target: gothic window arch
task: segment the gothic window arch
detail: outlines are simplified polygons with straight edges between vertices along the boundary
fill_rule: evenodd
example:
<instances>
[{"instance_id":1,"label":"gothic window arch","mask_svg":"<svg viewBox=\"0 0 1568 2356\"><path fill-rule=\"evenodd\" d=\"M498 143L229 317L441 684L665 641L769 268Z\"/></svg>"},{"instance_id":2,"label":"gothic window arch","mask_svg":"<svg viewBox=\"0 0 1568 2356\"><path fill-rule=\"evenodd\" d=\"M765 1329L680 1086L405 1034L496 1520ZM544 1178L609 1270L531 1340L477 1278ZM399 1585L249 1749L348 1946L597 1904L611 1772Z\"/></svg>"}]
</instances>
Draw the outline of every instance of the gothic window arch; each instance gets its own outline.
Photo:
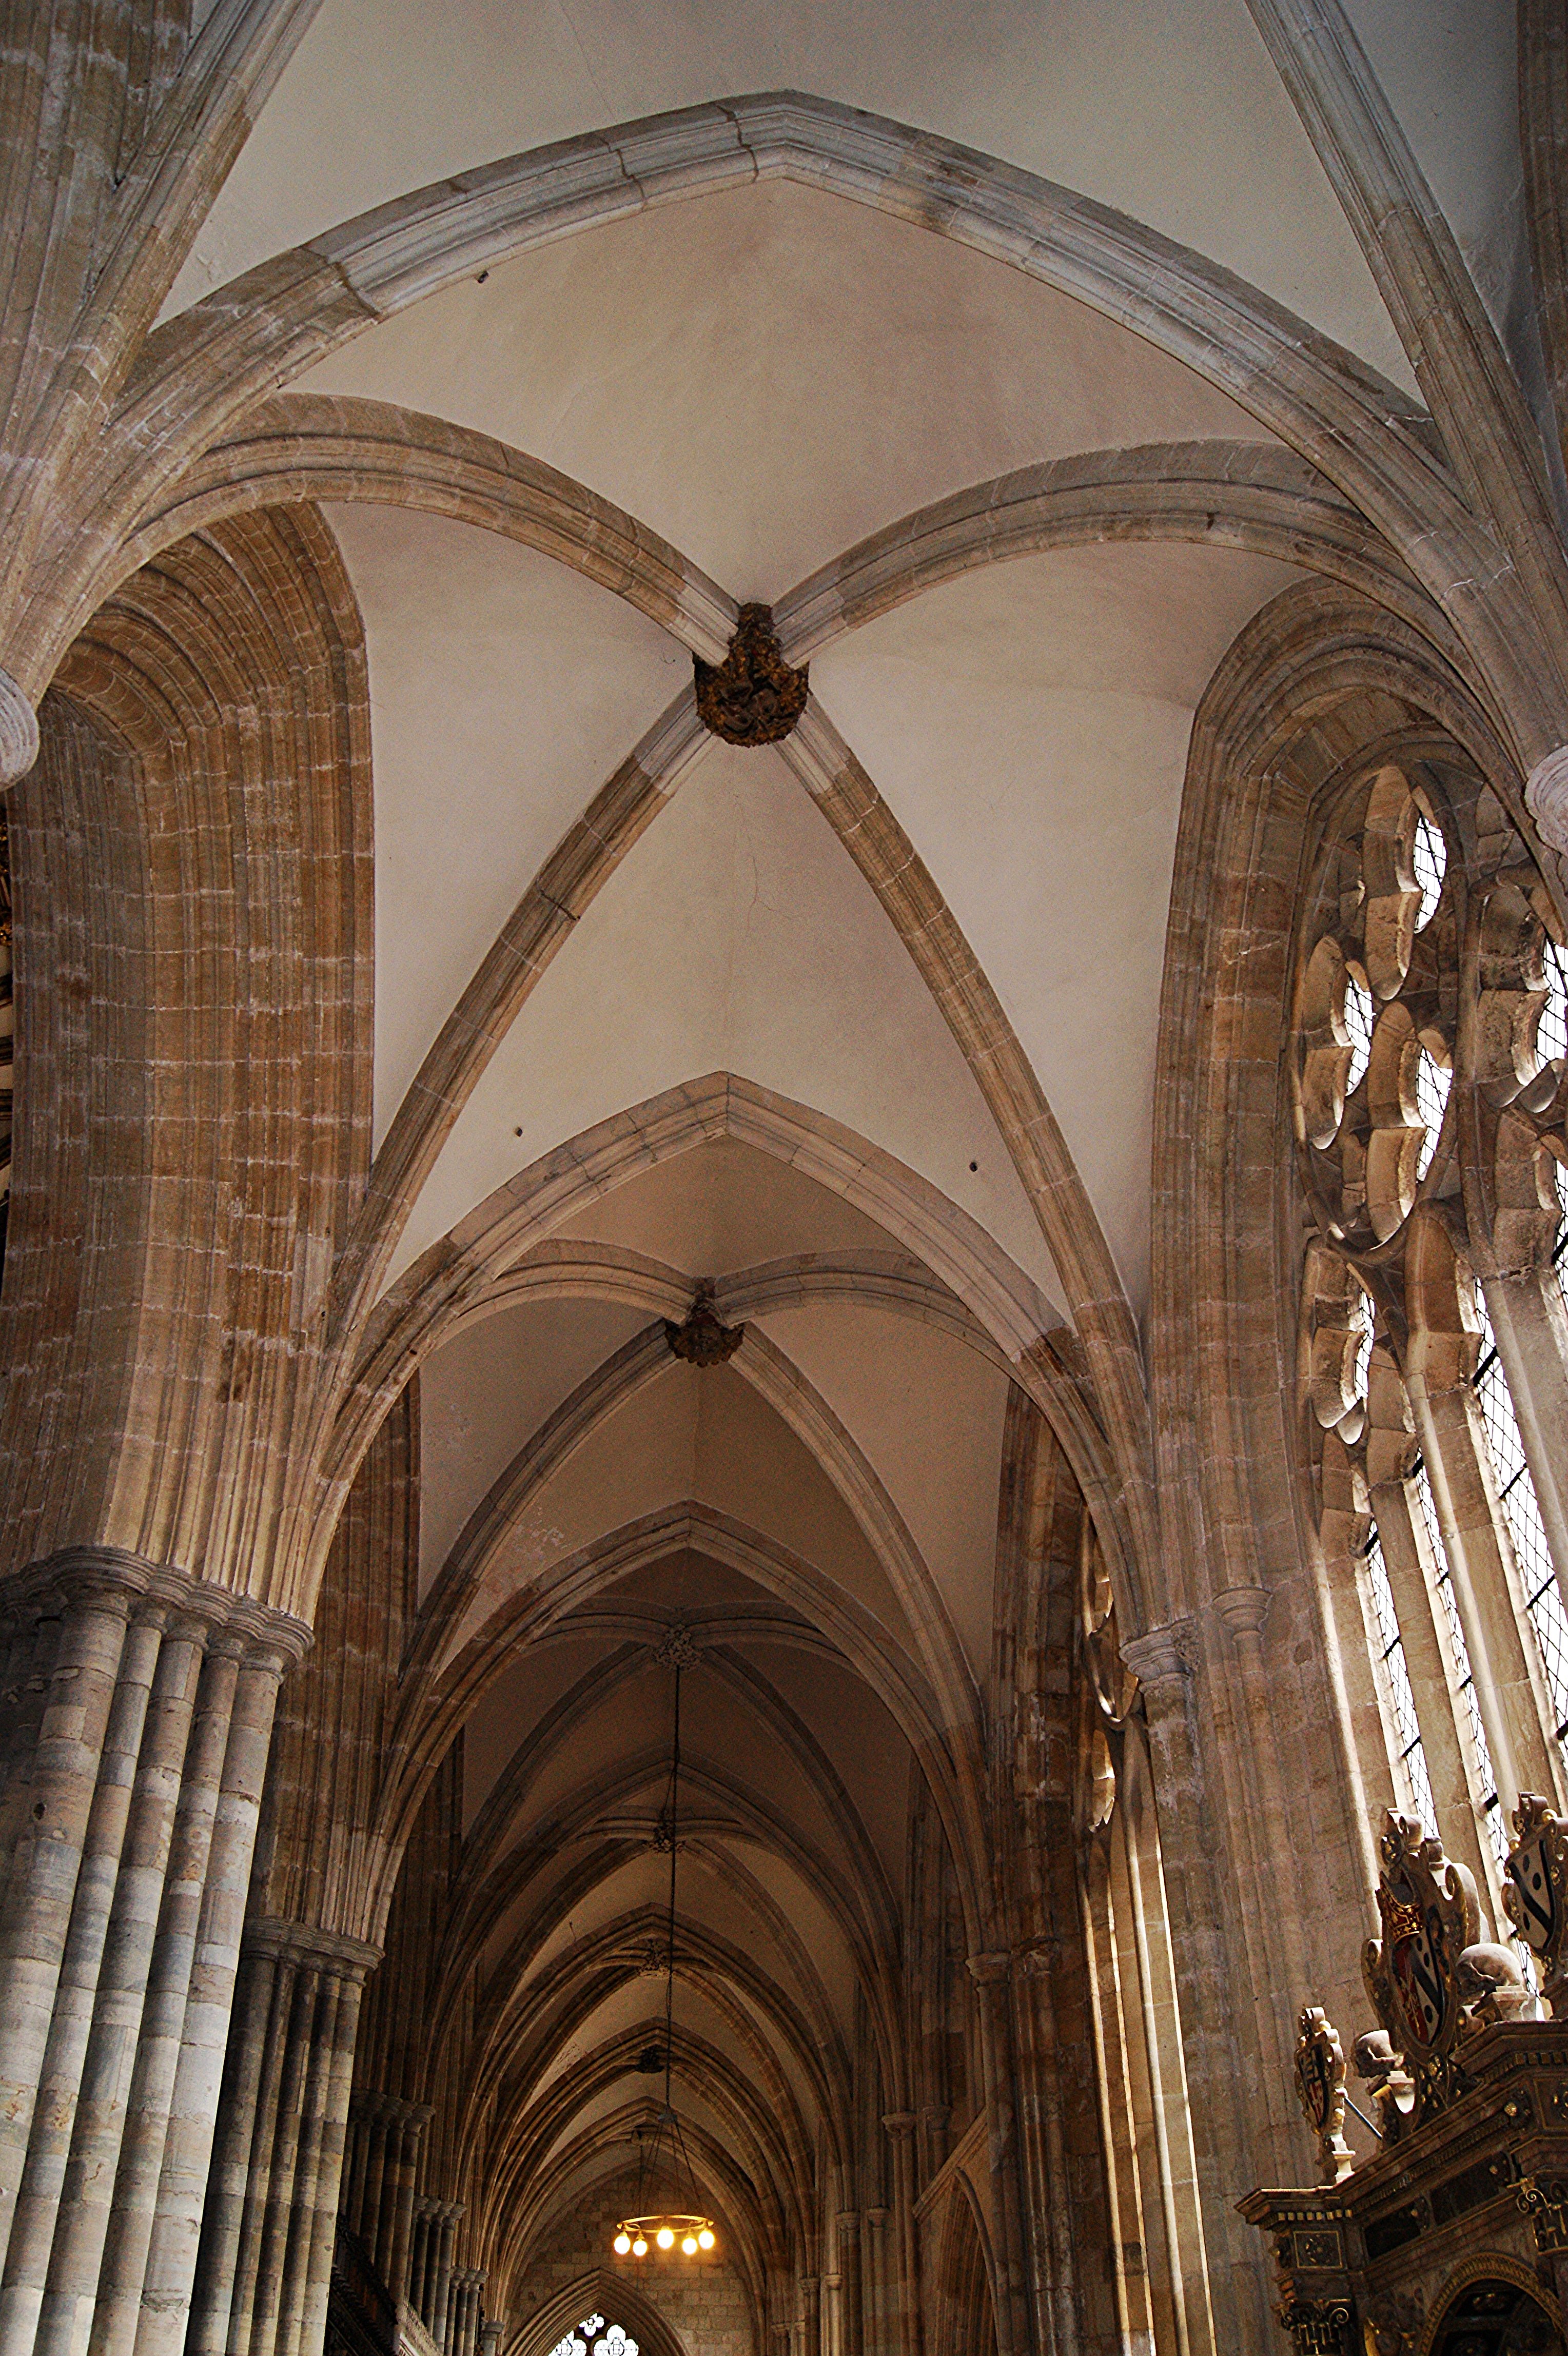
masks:
<instances>
[{"instance_id":1,"label":"gothic window arch","mask_svg":"<svg viewBox=\"0 0 1568 2356\"><path fill-rule=\"evenodd\" d=\"M1497 1896L1513 1795L1535 1788L1563 1802L1568 1728L1568 1520L1559 1466L1568 1423L1568 1326L1562 1278L1568 1237L1568 959L1546 883L1497 798L1451 741L1414 735L1343 769L1322 799L1297 938L1292 1069L1297 1163L1306 1206L1301 1367L1326 1547L1350 1569L1393 1796L1463 1846Z\"/></svg>"},{"instance_id":2,"label":"gothic window arch","mask_svg":"<svg viewBox=\"0 0 1568 2356\"><path fill-rule=\"evenodd\" d=\"M549 2356L639 2356L639 2343L618 2322L609 2322L602 2313L594 2312L579 2320L575 2329L566 2332L549 2352Z\"/></svg>"}]
</instances>

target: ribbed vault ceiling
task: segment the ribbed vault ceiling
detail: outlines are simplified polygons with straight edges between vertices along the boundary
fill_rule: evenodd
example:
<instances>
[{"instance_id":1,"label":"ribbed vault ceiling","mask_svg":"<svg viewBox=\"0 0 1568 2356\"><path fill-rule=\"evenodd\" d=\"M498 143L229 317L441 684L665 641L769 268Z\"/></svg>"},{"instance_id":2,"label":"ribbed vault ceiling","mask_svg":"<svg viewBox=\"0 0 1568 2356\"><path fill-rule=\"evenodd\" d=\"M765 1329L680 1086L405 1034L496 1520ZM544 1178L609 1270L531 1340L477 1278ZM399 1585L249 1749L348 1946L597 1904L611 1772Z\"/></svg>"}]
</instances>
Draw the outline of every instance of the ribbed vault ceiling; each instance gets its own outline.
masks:
<instances>
[{"instance_id":1,"label":"ribbed vault ceiling","mask_svg":"<svg viewBox=\"0 0 1568 2356\"><path fill-rule=\"evenodd\" d=\"M623 2181L655 2091L634 2065L657 2027L671 1676L655 1655L672 1625L691 1631L675 2070L693 2152L742 2271L789 2240L844 2123L852 2051L867 2032L897 2094L912 1795L940 1817L965 1936L978 1934L985 1869L978 1841L1008 1378L1029 1383L1090 1483L1128 1440L1124 1403L1087 1399L1147 1309L1155 1050L1176 821L1195 706L1235 633L1309 570L1381 561L1320 478L1133 305L1045 284L927 202L895 219L797 160L792 176L701 190L623 219L555 219L550 241L457 269L432 229L436 287L295 376L270 417L286 498L322 497L366 626L375 784L376 1130L392 1162L373 1349L420 1384L421 1609L406 1683L426 1767L460 1740L465 1849L441 1953L449 2004L473 2000L489 2222L518 2268L578 2204ZM269 101L174 293L173 313L267 257L441 177L652 112L778 89L875 112L1085 194L1194 252L1160 268L1219 263L1409 391L1412 380L1366 266L1241 0L847 6L837 0L578 0L528 12L497 0L327 0ZM1518 246L1507 8L1408 8L1366 0L1356 13L1500 316ZM716 656L742 600L764 600L811 668L814 726L782 752L717 745L691 714L691 650ZM745 1340L725 1365L679 1364L664 1338L704 1281ZM607 854L564 916L549 859L611 780L648 799L601 802L585 832ZM851 754L865 769L883 869L821 803ZM955 923L995 1010L986 1044L955 1020ZM1008 1027L1044 1112L999 1083ZM899 932L889 894L920 862L918 918ZM389 230L387 284L423 266ZM1091 1311L1100 1356L1064 1330Z\"/></svg>"}]
</instances>

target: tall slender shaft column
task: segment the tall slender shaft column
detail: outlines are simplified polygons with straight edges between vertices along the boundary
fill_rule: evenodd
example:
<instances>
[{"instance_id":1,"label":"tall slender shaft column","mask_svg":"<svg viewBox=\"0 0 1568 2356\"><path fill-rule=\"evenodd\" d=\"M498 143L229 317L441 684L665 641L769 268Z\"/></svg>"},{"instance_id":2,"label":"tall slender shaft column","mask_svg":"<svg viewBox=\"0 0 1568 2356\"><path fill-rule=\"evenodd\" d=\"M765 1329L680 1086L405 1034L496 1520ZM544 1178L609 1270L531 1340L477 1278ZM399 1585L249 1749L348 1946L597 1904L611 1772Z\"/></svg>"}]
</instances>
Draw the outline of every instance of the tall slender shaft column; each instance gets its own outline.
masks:
<instances>
[{"instance_id":1,"label":"tall slender shaft column","mask_svg":"<svg viewBox=\"0 0 1568 2356\"><path fill-rule=\"evenodd\" d=\"M412 2240L414 2191L417 2179L420 2147L432 2112L428 2105L403 2104L400 2132L400 2145L388 2261L383 2276L394 2300L406 2296Z\"/></svg>"},{"instance_id":2,"label":"tall slender shaft column","mask_svg":"<svg viewBox=\"0 0 1568 2356\"><path fill-rule=\"evenodd\" d=\"M863 2328L866 2347L877 2356L895 2356L888 2327L886 2230L890 2214L888 2209L877 2205L865 2211L867 2233L862 2247Z\"/></svg>"},{"instance_id":3,"label":"tall slender shaft column","mask_svg":"<svg viewBox=\"0 0 1568 2356\"><path fill-rule=\"evenodd\" d=\"M842 2356L864 2356L864 2313L861 2267L860 2217L857 2211L839 2211L837 2218L837 2264L840 2285L840 2317Z\"/></svg>"},{"instance_id":4,"label":"tall slender shaft column","mask_svg":"<svg viewBox=\"0 0 1568 2356\"><path fill-rule=\"evenodd\" d=\"M885 2115L883 2125L890 2136L893 2156L895 2282L892 2286L898 2347L904 2356L919 2356L919 2292L915 2200L914 2136L918 2121L912 2111Z\"/></svg>"},{"instance_id":5,"label":"tall slender shaft column","mask_svg":"<svg viewBox=\"0 0 1568 2356\"><path fill-rule=\"evenodd\" d=\"M440 2222L435 2290L430 2327L437 2345L445 2350L448 2347L448 2320L453 2278L453 2257L457 2222L463 2213L463 2204L448 2202Z\"/></svg>"},{"instance_id":6,"label":"tall slender shaft column","mask_svg":"<svg viewBox=\"0 0 1568 2356\"><path fill-rule=\"evenodd\" d=\"M999 2356L1022 2356L1030 2344L1027 2274L1025 2261L1018 2126L1015 2100L1011 2009L1011 1955L1004 1951L971 1956L968 1965L979 1994L982 2060L987 2115L988 2158L992 2184L996 2265L995 2316Z\"/></svg>"}]
</instances>

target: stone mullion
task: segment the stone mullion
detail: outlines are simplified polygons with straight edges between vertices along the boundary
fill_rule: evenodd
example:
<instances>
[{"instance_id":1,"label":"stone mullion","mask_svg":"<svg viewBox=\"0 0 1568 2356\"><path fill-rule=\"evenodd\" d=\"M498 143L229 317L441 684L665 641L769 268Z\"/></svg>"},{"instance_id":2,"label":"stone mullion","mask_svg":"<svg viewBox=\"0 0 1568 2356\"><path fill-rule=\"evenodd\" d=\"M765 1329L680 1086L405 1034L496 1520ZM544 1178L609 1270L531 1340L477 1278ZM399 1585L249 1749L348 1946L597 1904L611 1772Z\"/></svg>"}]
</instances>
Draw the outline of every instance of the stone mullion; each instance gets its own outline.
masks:
<instances>
[{"instance_id":1,"label":"stone mullion","mask_svg":"<svg viewBox=\"0 0 1568 2356\"><path fill-rule=\"evenodd\" d=\"M1556 1763L1548 1756L1538 1665L1527 1651L1499 1532L1502 1508L1497 1498L1478 1404L1467 1381L1440 1391L1430 1388L1422 1372L1407 1368L1407 1386L1431 1481L1433 1496L1471 1662L1474 1687L1498 1779L1498 1802L1507 1815L1521 1789L1551 1794L1565 1803Z\"/></svg>"},{"instance_id":2,"label":"stone mullion","mask_svg":"<svg viewBox=\"0 0 1568 2356\"><path fill-rule=\"evenodd\" d=\"M220 1778L238 1676L238 1663L231 1644L210 1648L203 1666L177 1810L136 2054L121 2157L88 2345L91 2356L133 2356L160 2177L170 2121L206 1874L209 1861Z\"/></svg>"},{"instance_id":3,"label":"stone mullion","mask_svg":"<svg viewBox=\"0 0 1568 2356\"><path fill-rule=\"evenodd\" d=\"M1433 1590L1439 1567L1432 1561L1423 1516L1412 1504L1409 1484L1402 1478L1378 1483L1369 1494L1417 1708L1429 1776L1441 1821L1438 1826L1452 1856L1467 1866L1482 1887L1487 1886L1488 1860L1477 1817L1482 1796L1459 1732L1456 1665L1450 1655L1441 1607Z\"/></svg>"},{"instance_id":4,"label":"stone mullion","mask_svg":"<svg viewBox=\"0 0 1568 2356\"><path fill-rule=\"evenodd\" d=\"M38 2356L75 2356L85 2342L98 2288L117 2173L126 2134L132 2089L207 1636L205 1623L184 1616L164 1632L154 1677L82 2074L80 2098L38 2330Z\"/></svg>"},{"instance_id":5,"label":"stone mullion","mask_svg":"<svg viewBox=\"0 0 1568 2356\"><path fill-rule=\"evenodd\" d=\"M66 1608L43 1704L27 1787L28 1798L0 1915L0 2245L7 2245L22 2179L81 1865L126 1629L130 1597L107 1584Z\"/></svg>"},{"instance_id":6,"label":"stone mullion","mask_svg":"<svg viewBox=\"0 0 1568 2356\"><path fill-rule=\"evenodd\" d=\"M1519 1275L1500 1275L1483 1279L1484 1291L1548 1542L1559 1590L1568 1610L1568 1315L1557 1273L1532 1269Z\"/></svg>"},{"instance_id":7,"label":"stone mullion","mask_svg":"<svg viewBox=\"0 0 1568 2356\"><path fill-rule=\"evenodd\" d=\"M46 2283L124 1848L166 1608L156 1605L137 1611L125 1636L86 1834L49 2037L40 2073L39 2094L0 2293L0 2351L32 2348Z\"/></svg>"},{"instance_id":8,"label":"stone mullion","mask_svg":"<svg viewBox=\"0 0 1568 2356\"><path fill-rule=\"evenodd\" d=\"M1396 1795L1391 1728L1380 1689L1381 1670L1373 1666L1380 1647L1361 1555L1345 1526L1349 1516L1326 1511L1320 1528L1322 1553L1317 1586L1320 1612L1334 1656L1326 1665L1338 1682L1348 1740L1347 1768L1351 1783L1351 1804L1362 1830L1364 1880L1369 1887L1375 1883L1376 1869L1371 1827ZM1364 1529L1364 1516L1356 1516L1355 1535Z\"/></svg>"}]
</instances>

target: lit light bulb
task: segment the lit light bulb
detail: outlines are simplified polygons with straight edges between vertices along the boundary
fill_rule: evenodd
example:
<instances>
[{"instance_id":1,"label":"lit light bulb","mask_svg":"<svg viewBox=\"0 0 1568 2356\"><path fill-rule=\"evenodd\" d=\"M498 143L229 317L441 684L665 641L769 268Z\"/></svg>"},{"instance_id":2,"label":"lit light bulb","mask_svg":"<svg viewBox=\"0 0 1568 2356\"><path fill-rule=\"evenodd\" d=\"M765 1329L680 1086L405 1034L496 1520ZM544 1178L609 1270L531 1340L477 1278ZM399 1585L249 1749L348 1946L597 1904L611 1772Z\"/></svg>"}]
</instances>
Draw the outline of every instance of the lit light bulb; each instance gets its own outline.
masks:
<instances>
[{"instance_id":1,"label":"lit light bulb","mask_svg":"<svg viewBox=\"0 0 1568 2356\"><path fill-rule=\"evenodd\" d=\"M707 2228L703 2228L697 2236L699 2246L704 2251L712 2250L714 2246L715 2237L713 2232Z\"/></svg>"},{"instance_id":2,"label":"lit light bulb","mask_svg":"<svg viewBox=\"0 0 1568 2356\"><path fill-rule=\"evenodd\" d=\"M682 2239L681 2246L682 2254L688 2257L696 2254L698 2244L695 2236L689 2233Z\"/></svg>"},{"instance_id":3,"label":"lit light bulb","mask_svg":"<svg viewBox=\"0 0 1568 2356\"><path fill-rule=\"evenodd\" d=\"M655 2239L660 2249L667 2251L673 2247L675 2238L673 2231L665 2225L658 2229Z\"/></svg>"},{"instance_id":4,"label":"lit light bulb","mask_svg":"<svg viewBox=\"0 0 1568 2356\"><path fill-rule=\"evenodd\" d=\"M639 2233L631 2245L631 2254L636 2257L640 2259L647 2254L648 2245L646 2239Z\"/></svg>"},{"instance_id":5,"label":"lit light bulb","mask_svg":"<svg viewBox=\"0 0 1568 2356\"><path fill-rule=\"evenodd\" d=\"M613 2247L617 2254L624 2256L631 2252L632 2244L629 2235L623 2231L615 2235Z\"/></svg>"}]
</instances>

